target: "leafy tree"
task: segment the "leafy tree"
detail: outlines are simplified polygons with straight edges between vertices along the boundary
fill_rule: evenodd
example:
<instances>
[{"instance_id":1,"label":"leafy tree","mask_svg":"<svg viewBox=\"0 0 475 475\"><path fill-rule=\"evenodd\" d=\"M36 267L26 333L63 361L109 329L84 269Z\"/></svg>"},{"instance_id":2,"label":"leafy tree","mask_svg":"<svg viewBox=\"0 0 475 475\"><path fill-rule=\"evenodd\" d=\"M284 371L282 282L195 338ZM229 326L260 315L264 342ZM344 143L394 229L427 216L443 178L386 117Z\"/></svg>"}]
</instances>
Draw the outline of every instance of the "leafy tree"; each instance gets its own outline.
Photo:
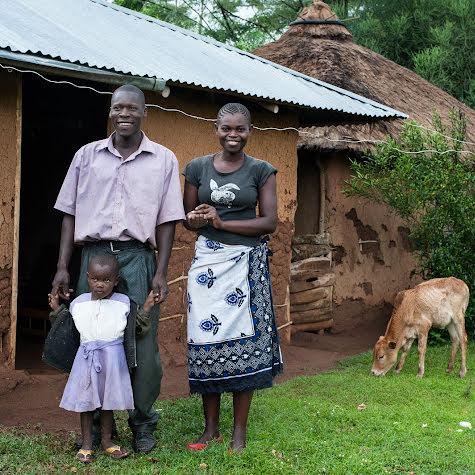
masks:
<instances>
[{"instance_id":1,"label":"leafy tree","mask_svg":"<svg viewBox=\"0 0 475 475\"><path fill-rule=\"evenodd\" d=\"M475 107L475 10L473 0L400 0L396 2L375 0L351 0L345 12L343 5L334 5L335 11L344 18L357 17L356 21L349 21L346 25L354 37L356 42L377 52L401 65L413 70L426 79L471 107Z\"/></svg>"},{"instance_id":2,"label":"leafy tree","mask_svg":"<svg viewBox=\"0 0 475 475\"><path fill-rule=\"evenodd\" d=\"M245 50L250 50L276 39L296 17L303 7L309 4L312 0L288 0L282 1L270 0L142 0L114 0L117 4L194 31Z\"/></svg>"},{"instance_id":3,"label":"leafy tree","mask_svg":"<svg viewBox=\"0 0 475 475\"><path fill-rule=\"evenodd\" d=\"M199 29L199 22L191 16L191 9L185 2L176 2L172 0L115 0L114 3L129 9L137 11L144 14L181 27L192 30L198 27Z\"/></svg>"},{"instance_id":4,"label":"leafy tree","mask_svg":"<svg viewBox=\"0 0 475 475\"><path fill-rule=\"evenodd\" d=\"M388 205L407 225L411 230L410 236L418 262L418 272L425 278L456 276L466 282L471 292L471 304L466 315L467 332L475 336L475 188L474 155L467 152L462 153L466 120L453 110L448 128L443 125L438 115L434 114L433 126L436 133L426 131L413 122L406 123L400 136L400 143L388 138L388 143L378 145L375 152L360 161L351 161L352 175L343 193L350 196L357 196ZM453 136L456 140L445 138Z\"/></svg>"}]
</instances>

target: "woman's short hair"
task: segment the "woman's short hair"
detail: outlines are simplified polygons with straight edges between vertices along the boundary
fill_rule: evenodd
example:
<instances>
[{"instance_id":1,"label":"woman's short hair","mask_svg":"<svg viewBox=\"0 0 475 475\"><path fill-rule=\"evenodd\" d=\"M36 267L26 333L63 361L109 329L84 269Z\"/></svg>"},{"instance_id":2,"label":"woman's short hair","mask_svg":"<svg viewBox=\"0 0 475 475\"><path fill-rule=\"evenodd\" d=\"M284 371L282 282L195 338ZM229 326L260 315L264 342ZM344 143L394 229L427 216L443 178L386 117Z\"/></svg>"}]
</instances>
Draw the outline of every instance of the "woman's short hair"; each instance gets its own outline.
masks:
<instances>
[{"instance_id":1,"label":"woman's short hair","mask_svg":"<svg viewBox=\"0 0 475 475\"><path fill-rule=\"evenodd\" d=\"M225 115L230 114L235 114L239 113L243 115L248 121L249 125L251 125L251 116L250 112L247 107L239 103L228 103L223 106L219 111L217 117L217 122L219 122Z\"/></svg>"}]
</instances>

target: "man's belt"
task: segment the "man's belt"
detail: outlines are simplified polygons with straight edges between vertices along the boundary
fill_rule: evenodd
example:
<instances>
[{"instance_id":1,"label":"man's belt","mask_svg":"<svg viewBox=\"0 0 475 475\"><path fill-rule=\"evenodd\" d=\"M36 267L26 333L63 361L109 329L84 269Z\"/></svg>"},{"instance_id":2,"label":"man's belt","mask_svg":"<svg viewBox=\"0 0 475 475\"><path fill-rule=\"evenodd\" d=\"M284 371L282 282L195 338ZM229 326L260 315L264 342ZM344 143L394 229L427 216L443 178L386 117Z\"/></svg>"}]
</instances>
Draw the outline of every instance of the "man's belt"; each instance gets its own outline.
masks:
<instances>
[{"instance_id":1,"label":"man's belt","mask_svg":"<svg viewBox=\"0 0 475 475\"><path fill-rule=\"evenodd\" d=\"M105 241L96 241L86 242L84 246L91 247L98 247L113 251L114 252L119 252L125 250L145 248L150 248L149 243L143 243L137 240L121 241Z\"/></svg>"}]
</instances>

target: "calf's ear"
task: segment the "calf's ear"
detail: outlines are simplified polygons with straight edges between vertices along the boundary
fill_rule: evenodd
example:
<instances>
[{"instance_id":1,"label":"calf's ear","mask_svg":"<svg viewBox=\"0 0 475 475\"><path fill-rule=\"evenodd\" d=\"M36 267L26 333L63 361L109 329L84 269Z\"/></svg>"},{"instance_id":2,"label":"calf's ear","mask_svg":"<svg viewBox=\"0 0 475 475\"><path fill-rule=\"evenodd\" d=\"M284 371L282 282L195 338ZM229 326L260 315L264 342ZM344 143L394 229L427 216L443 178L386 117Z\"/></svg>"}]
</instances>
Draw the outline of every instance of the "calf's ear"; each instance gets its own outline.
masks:
<instances>
[{"instance_id":1,"label":"calf's ear","mask_svg":"<svg viewBox=\"0 0 475 475\"><path fill-rule=\"evenodd\" d=\"M395 349L396 347L396 342L392 341L390 343L389 341L388 347L391 349Z\"/></svg>"}]
</instances>

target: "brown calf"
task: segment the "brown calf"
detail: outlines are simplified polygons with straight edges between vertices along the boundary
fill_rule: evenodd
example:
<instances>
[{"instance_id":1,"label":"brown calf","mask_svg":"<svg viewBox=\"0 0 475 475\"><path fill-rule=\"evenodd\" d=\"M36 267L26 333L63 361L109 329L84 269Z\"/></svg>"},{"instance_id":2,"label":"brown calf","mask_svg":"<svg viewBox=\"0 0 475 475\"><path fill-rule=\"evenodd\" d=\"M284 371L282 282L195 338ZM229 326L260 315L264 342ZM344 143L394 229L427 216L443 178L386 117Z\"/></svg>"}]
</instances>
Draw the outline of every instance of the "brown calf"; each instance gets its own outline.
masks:
<instances>
[{"instance_id":1,"label":"brown calf","mask_svg":"<svg viewBox=\"0 0 475 475\"><path fill-rule=\"evenodd\" d=\"M418 338L419 364L417 377L422 378L424 374L424 362L428 333L431 327L448 329L452 342L452 351L450 361L446 372L449 373L453 370L455 358L459 344L461 348L461 358L460 377L466 377L466 359L467 337L465 330L464 314L468 305L469 295L469 290L466 284L462 281L453 277L428 280L418 285L413 289L399 292L396 298L392 315L387 327L385 335L380 337L373 349L373 364L371 374L383 377L396 362L399 349L403 349L400 359L394 373L399 373L402 369L408 352L414 340Z\"/></svg>"}]
</instances>

